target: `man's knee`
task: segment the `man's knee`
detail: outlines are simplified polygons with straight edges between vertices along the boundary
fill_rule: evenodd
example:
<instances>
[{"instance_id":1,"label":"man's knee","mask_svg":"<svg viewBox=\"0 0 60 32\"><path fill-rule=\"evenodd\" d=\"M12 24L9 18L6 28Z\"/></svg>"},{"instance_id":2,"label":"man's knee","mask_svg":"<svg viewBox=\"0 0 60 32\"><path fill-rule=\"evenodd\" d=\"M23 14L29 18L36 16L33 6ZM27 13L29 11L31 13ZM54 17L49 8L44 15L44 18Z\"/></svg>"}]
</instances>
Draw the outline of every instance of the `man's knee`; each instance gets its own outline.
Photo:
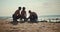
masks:
<instances>
[{"instance_id":1,"label":"man's knee","mask_svg":"<svg viewBox=\"0 0 60 32\"><path fill-rule=\"evenodd\" d=\"M12 16L13 20L17 20L17 16L13 14Z\"/></svg>"}]
</instances>

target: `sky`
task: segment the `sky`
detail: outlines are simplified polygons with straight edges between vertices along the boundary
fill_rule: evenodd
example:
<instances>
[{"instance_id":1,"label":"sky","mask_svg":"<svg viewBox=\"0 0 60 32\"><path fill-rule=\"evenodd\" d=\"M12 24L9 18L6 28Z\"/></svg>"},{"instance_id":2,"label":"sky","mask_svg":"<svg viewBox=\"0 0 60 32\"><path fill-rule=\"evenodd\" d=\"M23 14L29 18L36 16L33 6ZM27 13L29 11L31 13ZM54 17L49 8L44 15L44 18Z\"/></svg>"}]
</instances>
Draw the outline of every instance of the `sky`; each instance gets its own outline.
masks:
<instances>
[{"instance_id":1,"label":"sky","mask_svg":"<svg viewBox=\"0 0 60 32\"><path fill-rule=\"evenodd\" d=\"M16 11L19 6L23 7L27 7L26 8L27 15L29 15L28 11L31 10L33 12L35 12L39 15L37 16L46 15L60 15L60 0L0 0L0 16L12 16L12 14Z\"/></svg>"}]
</instances>

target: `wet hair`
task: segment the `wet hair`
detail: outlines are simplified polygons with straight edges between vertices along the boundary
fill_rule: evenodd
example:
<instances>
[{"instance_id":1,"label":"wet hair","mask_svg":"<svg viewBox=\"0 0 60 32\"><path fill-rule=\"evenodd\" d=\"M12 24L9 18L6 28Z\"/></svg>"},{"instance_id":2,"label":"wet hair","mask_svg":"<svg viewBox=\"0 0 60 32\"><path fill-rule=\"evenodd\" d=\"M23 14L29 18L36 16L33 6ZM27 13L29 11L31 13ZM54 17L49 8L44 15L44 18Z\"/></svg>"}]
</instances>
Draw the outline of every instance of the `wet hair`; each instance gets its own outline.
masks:
<instances>
[{"instance_id":1,"label":"wet hair","mask_svg":"<svg viewBox=\"0 0 60 32\"><path fill-rule=\"evenodd\" d=\"M29 10L29 13L31 13L31 10Z\"/></svg>"},{"instance_id":2,"label":"wet hair","mask_svg":"<svg viewBox=\"0 0 60 32\"><path fill-rule=\"evenodd\" d=\"M25 7L23 7L23 10L25 10Z\"/></svg>"},{"instance_id":3,"label":"wet hair","mask_svg":"<svg viewBox=\"0 0 60 32\"><path fill-rule=\"evenodd\" d=\"M19 10L21 10L21 7L18 7Z\"/></svg>"}]
</instances>

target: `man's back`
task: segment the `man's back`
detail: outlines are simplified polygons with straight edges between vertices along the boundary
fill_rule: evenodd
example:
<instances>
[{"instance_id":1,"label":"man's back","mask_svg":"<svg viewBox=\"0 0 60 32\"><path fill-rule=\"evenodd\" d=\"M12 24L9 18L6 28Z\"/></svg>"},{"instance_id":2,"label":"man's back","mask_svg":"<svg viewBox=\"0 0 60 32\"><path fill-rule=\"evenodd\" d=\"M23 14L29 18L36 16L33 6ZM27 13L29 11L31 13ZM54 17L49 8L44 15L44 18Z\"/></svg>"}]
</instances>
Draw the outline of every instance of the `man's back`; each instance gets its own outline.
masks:
<instances>
[{"instance_id":1,"label":"man's back","mask_svg":"<svg viewBox=\"0 0 60 32\"><path fill-rule=\"evenodd\" d=\"M38 15L34 12L30 12L33 13L31 14L36 16Z\"/></svg>"},{"instance_id":2,"label":"man's back","mask_svg":"<svg viewBox=\"0 0 60 32\"><path fill-rule=\"evenodd\" d=\"M21 11L21 16L25 16L26 15L26 11Z\"/></svg>"},{"instance_id":3,"label":"man's back","mask_svg":"<svg viewBox=\"0 0 60 32\"><path fill-rule=\"evenodd\" d=\"M31 20L29 21L36 22L38 19L38 17L36 13L35 12L31 12L31 10L29 10L29 11L30 16L27 18Z\"/></svg>"},{"instance_id":4,"label":"man's back","mask_svg":"<svg viewBox=\"0 0 60 32\"><path fill-rule=\"evenodd\" d=\"M18 7L18 8L12 16L13 18L14 23L16 20L17 22L17 18L18 19L21 17L20 14L21 7Z\"/></svg>"},{"instance_id":5,"label":"man's back","mask_svg":"<svg viewBox=\"0 0 60 32\"><path fill-rule=\"evenodd\" d=\"M18 10L16 10L14 14L16 15L20 15L20 11Z\"/></svg>"}]
</instances>

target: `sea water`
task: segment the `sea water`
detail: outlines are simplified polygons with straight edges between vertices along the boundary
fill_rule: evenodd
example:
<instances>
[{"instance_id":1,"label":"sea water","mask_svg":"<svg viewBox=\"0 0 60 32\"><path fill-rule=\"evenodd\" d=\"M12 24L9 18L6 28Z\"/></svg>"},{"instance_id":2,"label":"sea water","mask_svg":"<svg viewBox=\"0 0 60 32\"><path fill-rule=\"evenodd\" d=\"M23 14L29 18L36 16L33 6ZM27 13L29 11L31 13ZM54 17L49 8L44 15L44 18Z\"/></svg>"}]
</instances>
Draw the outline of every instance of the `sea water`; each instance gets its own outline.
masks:
<instances>
[{"instance_id":1,"label":"sea water","mask_svg":"<svg viewBox=\"0 0 60 32\"><path fill-rule=\"evenodd\" d=\"M60 15L47 15L43 16L39 16L38 18L38 21L42 21L45 20L49 22L49 21L54 22L59 22L60 20Z\"/></svg>"},{"instance_id":2,"label":"sea water","mask_svg":"<svg viewBox=\"0 0 60 32\"><path fill-rule=\"evenodd\" d=\"M46 20L47 22L51 21L52 22L56 22L60 21L60 15L46 15L44 16L38 16L38 21L41 21ZM1 17L0 16L0 20L3 19L10 21L13 21L12 17L8 16L5 17L5 16ZM19 19L18 20L19 22Z\"/></svg>"}]
</instances>

